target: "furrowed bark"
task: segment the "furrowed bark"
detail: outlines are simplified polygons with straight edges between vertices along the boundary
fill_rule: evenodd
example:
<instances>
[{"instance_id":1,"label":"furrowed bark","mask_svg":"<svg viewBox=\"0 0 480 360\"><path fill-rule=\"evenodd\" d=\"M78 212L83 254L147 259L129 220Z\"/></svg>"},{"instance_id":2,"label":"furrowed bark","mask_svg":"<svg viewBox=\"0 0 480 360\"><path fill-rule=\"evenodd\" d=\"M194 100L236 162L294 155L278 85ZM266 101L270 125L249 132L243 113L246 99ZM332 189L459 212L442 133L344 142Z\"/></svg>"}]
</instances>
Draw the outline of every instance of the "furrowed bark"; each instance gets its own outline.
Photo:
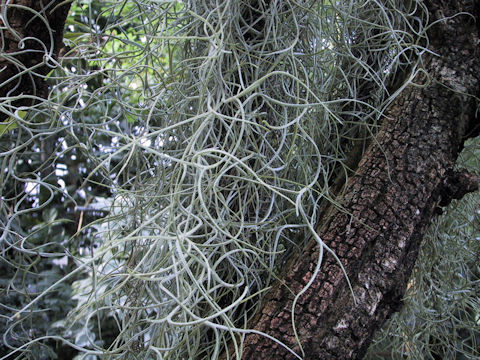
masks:
<instances>
[{"instance_id":1,"label":"furrowed bark","mask_svg":"<svg viewBox=\"0 0 480 360\"><path fill-rule=\"evenodd\" d=\"M0 121L4 120L20 106L32 106L38 102L39 98L45 98L48 93L48 85L43 77L55 67L50 59L57 59L59 51L63 44L63 32L66 20L71 3L63 0L0 0L0 44L1 48L0 67L0 98L3 109L0 108Z\"/></svg>"},{"instance_id":2,"label":"furrowed bark","mask_svg":"<svg viewBox=\"0 0 480 360\"><path fill-rule=\"evenodd\" d=\"M298 300L295 309L295 324L303 351L303 355L296 341L291 323L294 294L299 293L311 279L319 257L319 247L313 240L299 258L290 262L286 268L282 283L276 283L264 301L261 312L254 319L252 328L269 334L292 348L305 359L359 359L363 357L375 332L391 314L399 308L416 258L421 240L439 205L445 204L456 196L454 183L465 176L454 176L453 168L466 136L478 132L477 117L480 73L479 38L475 21L470 15L454 15L463 11L473 13L478 10L472 1L426 2L433 20L454 16L446 20L441 20L432 27L430 37L432 42L430 48L435 54L425 59L425 69L430 77L420 76L415 80L425 86L409 86L390 107L378 138L367 150L360 163L355 176L349 179L344 193L343 208L334 210L319 234L322 239L336 254L345 268L353 288L355 302L339 263L329 254L325 254L320 272L311 285ZM264 336L249 333L245 340L242 359L294 359L295 357L283 347ZM475 186L469 186L469 191L475 190ZM476 13L478 25L480 16Z\"/></svg>"}]
</instances>

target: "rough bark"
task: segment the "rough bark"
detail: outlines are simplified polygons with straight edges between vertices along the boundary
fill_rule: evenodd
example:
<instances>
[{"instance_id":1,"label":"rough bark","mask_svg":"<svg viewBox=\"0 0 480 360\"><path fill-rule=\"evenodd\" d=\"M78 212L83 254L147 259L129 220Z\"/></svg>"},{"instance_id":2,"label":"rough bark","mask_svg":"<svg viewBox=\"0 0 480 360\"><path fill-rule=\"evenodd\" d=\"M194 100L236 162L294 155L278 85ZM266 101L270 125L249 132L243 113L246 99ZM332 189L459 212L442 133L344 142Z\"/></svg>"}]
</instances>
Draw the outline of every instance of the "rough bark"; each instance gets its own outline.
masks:
<instances>
[{"instance_id":1,"label":"rough bark","mask_svg":"<svg viewBox=\"0 0 480 360\"><path fill-rule=\"evenodd\" d=\"M459 183L470 184L468 190L473 191L477 182L468 174L454 173L453 168L466 136L478 133L478 119L476 113L478 105L480 70L479 38L476 23L472 17L464 14L441 21L432 27L430 48L436 55L425 58L425 70L430 75L416 78L426 86L410 86L396 99L387 112L387 118L375 142L371 144L360 163L355 176L349 179L344 193L343 208L334 210L325 226L319 232L320 237L336 254L345 268L353 288L355 302L339 263L329 254L325 253L320 273L298 301L295 308L295 324L303 350L303 359L361 359L365 353L374 333L391 314L398 309L417 256L419 245L428 225L437 212L436 208L463 194ZM291 323L293 298L310 281L319 257L319 247L313 240L298 259L289 262L281 283L276 283L263 303L261 312L254 320L252 327L275 337L301 354ZM245 338L243 359L294 359L295 357L281 346L264 336L249 334ZM433 20L450 16L463 11L473 13L479 9L473 1L426 2ZM477 25L480 20L477 12Z\"/></svg>"},{"instance_id":2,"label":"rough bark","mask_svg":"<svg viewBox=\"0 0 480 360\"><path fill-rule=\"evenodd\" d=\"M0 44L1 48L0 67L0 98L3 109L0 109L0 122L9 117L9 112L13 112L20 106L31 106L38 102L39 98L45 98L48 93L48 86L44 78L54 66L51 59L57 59L59 51L63 44L63 32L66 19L71 3L60 0L0 0Z\"/></svg>"}]
</instances>

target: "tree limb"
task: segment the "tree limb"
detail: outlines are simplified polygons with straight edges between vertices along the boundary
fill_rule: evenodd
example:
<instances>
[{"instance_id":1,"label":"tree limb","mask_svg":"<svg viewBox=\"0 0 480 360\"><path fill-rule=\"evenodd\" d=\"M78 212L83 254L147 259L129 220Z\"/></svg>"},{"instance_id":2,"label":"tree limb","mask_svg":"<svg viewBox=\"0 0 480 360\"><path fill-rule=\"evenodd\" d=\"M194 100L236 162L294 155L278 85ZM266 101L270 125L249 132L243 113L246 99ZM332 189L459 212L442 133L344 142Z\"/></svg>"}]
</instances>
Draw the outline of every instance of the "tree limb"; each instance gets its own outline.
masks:
<instances>
[{"instance_id":1,"label":"tree limb","mask_svg":"<svg viewBox=\"0 0 480 360\"><path fill-rule=\"evenodd\" d=\"M480 64L478 53L479 38L474 20L469 15L457 15L432 27L432 43L430 49L437 55L425 59L425 70L430 77L417 76L416 80L426 86L410 86L393 103L386 114L387 118L376 140L367 150L354 177L350 178L344 193L343 208L334 210L326 224L319 232L320 237L336 254L347 272L355 298L355 302L344 274L336 259L325 252L320 273L312 280L321 249L313 240L298 258L291 261L286 268L282 283L276 283L263 303L261 311L253 321L254 329L273 336L292 348L306 359L350 359L363 357L374 333L393 312L398 310L416 259L421 240L445 191L445 184L452 184L451 175L466 134L477 125L475 114L478 105ZM250 333L245 339L243 359L294 359L293 355L280 345L266 337ZM470 10L468 1L451 1L429 6L433 19L440 9L444 17ZM301 347L297 343L292 325L292 308L294 297L311 282L296 303L294 319ZM458 180L469 178L461 175ZM453 197L460 196L453 190Z\"/></svg>"},{"instance_id":2,"label":"tree limb","mask_svg":"<svg viewBox=\"0 0 480 360\"><path fill-rule=\"evenodd\" d=\"M6 120L19 106L32 106L38 102L39 98L45 98L48 93L48 85L44 78L53 68L52 59L57 59L59 51L63 44L63 32L67 15L72 3L61 0L16 0L8 1L2 0L0 4L0 10L2 14L0 21L0 43L2 56L0 58L0 98L2 102L2 108L0 108L0 121Z\"/></svg>"}]
</instances>

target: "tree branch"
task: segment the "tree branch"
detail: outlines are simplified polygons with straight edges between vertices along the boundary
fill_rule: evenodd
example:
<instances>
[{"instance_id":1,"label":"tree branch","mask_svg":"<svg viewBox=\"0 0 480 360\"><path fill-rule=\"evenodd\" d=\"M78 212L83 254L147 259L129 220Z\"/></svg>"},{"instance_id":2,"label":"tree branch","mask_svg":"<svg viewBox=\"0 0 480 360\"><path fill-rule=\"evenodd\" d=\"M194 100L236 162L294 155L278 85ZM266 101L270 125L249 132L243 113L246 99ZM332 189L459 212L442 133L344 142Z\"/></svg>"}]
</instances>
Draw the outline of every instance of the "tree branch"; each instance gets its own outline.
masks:
<instances>
[{"instance_id":1,"label":"tree branch","mask_svg":"<svg viewBox=\"0 0 480 360\"><path fill-rule=\"evenodd\" d=\"M474 126L477 105L475 97L479 95L480 67L477 44L479 40L474 21L469 16L459 15L437 25L443 27L443 31L437 33L430 49L440 56L430 56L425 62L425 69L430 78L419 76L415 80L429 85L422 87L410 86L393 103L386 114L388 119L383 125L376 142L368 148L355 175L348 182L342 209L335 210L319 234L322 239L336 254L347 272L355 298L355 302L339 262L330 254L324 254L320 273L312 280L321 249L313 240L299 258L291 261L286 267L283 283L276 283L262 305L262 309L253 322L255 330L274 336L306 359L350 359L363 357L374 333L391 314L398 309L416 259L421 240L436 211L446 187L452 189L452 197L459 196L460 186L452 187L453 182L468 183L468 189L473 189L473 178L466 175L451 177L466 132ZM294 359L293 355L284 348L266 337L250 333L245 339L243 359ZM441 9L444 16L467 10L468 2L451 1ZM292 325L292 307L295 297L303 288L304 292L296 301L294 320L301 346L297 343ZM458 61L458 54L462 54L462 61ZM438 35L447 31L449 36Z\"/></svg>"},{"instance_id":2,"label":"tree branch","mask_svg":"<svg viewBox=\"0 0 480 360\"><path fill-rule=\"evenodd\" d=\"M0 60L0 97L3 109L0 109L0 121L6 120L19 106L32 106L38 102L38 98L45 98L48 93L48 86L44 78L54 66L50 59L57 59L59 51L63 44L63 32L67 15L72 3L61 0L16 0L8 1L2 0L0 4L0 10L2 14L6 14L6 22L3 16L0 20L0 41L2 56Z\"/></svg>"}]
</instances>

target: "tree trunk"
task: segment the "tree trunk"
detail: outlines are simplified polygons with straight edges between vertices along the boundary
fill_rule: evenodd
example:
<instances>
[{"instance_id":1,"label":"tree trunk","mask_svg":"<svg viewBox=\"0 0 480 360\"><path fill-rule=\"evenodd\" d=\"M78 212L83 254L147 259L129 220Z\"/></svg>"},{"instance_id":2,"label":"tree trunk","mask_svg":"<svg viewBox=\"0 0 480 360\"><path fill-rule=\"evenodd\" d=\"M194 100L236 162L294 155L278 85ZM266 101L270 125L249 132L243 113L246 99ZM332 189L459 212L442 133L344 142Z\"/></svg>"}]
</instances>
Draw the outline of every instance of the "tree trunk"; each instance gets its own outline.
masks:
<instances>
[{"instance_id":1,"label":"tree trunk","mask_svg":"<svg viewBox=\"0 0 480 360\"><path fill-rule=\"evenodd\" d=\"M468 12L476 16L477 26L472 16L464 14L440 21L433 26L430 33L432 55L425 59L425 70L430 76L418 76L416 82L424 86L409 86L388 109L382 129L361 160L356 173L347 183L342 202L344 208L332 210L326 224L319 232L320 237L335 253L345 269L353 289L354 298L337 260L325 250L320 272L296 302L294 319L303 354L295 338L291 314L294 297L310 282L320 254L320 248L313 240L297 259L291 260L287 266L281 283L276 283L265 300L251 327L276 338L292 348L305 359L359 359L363 357L375 332L394 311L398 310L416 259L421 240L429 224L442 205L478 187L478 179L463 173L453 173L454 164L466 138L477 134L479 122L477 116L480 73L478 25L480 21L478 2L466 1L446 0L440 2L426 1L432 21L462 12ZM264 336L250 332L245 338L243 359L295 359L294 355L283 347Z\"/></svg>"},{"instance_id":2,"label":"tree trunk","mask_svg":"<svg viewBox=\"0 0 480 360\"><path fill-rule=\"evenodd\" d=\"M59 50L63 45L63 32L67 15L72 3L61 0L0 0L0 43L1 47L0 68L0 98L2 102L2 108L0 108L0 121L6 120L19 106L31 106L38 102L39 98L45 98L48 93L48 85L44 77L55 66L51 61L57 59Z\"/></svg>"}]
</instances>

